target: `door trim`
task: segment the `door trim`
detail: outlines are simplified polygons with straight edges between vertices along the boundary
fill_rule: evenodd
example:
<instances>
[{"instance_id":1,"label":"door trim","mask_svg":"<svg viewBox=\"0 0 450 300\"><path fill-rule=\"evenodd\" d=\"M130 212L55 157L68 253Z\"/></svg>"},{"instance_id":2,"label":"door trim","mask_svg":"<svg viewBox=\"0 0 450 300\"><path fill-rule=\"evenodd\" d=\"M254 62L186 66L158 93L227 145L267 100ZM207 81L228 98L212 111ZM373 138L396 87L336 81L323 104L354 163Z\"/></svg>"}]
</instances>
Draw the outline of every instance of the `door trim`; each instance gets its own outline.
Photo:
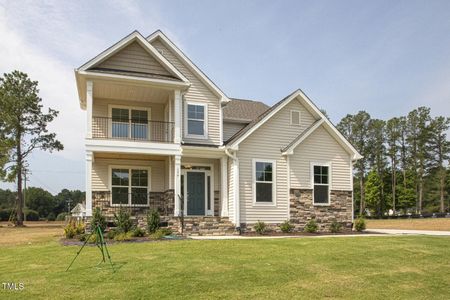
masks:
<instances>
[{"instance_id":1,"label":"door trim","mask_svg":"<svg viewBox=\"0 0 450 300\"><path fill-rule=\"evenodd\" d=\"M210 170L199 170L185 169L181 169L181 175L183 175L184 182L183 183L184 188L183 195L185 195L184 200L184 215L189 216L187 213L187 172L201 172L205 173L205 197L204 201L205 207L205 211L204 216L214 216L214 168L213 164L183 162L182 165L186 166L187 165L202 167L210 167ZM207 190L208 182L208 177L210 177L210 184L211 188L210 193L211 205L208 211L208 194Z\"/></svg>"}]
</instances>

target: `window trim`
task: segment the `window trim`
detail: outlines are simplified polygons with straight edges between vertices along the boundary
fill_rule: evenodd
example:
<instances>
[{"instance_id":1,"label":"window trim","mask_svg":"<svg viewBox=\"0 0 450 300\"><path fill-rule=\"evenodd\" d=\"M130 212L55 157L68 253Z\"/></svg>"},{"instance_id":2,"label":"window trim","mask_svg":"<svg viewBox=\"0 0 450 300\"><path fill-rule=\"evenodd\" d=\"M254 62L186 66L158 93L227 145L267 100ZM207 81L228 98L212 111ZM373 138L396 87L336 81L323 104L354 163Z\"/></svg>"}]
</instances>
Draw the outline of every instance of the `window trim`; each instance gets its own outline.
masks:
<instances>
[{"instance_id":1,"label":"window trim","mask_svg":"<svg viewBox=\"0 0 450 300\"><path fill-rule=\"evenodd\" d=\"M300 126L301 124L301 111L299 110L290 110L290 125L295 126ZM298 112L299 118L299 123L297 124L293 123L293 120L292 115L294 112Z\"/></svg>"},{"instance_id":2,"label":"window trim","mask_svg":"<svg viewBox=\"0 0 450 300\"><path fill-rule=\"evenodd\" d=\"M331 204L331 200L332 180L332 166L331 162L311 162L310 165L311 186L312 192L312 202L313 206L330 206ZM314 185L315 187L314 178L314 166L324 166L328 167L328 184L316 184L319 185L328 186L328 202L326 203L315 203L314 200Z\"/></svg>"},{"instance_id":3,"label":"window trim","mask_svg":"<svg viewBox=\"0 0 450 300\"><path fill-rule=\"evenodd\" d=\"M208 104L206 103L197 102L193 101L187 101L185 102L184 111L184 134L186 138L201 139L207 139L208 137ZM188 105L203 106L204 108L204 112L203 129L204 133L203 135L189 134L188 131Z\"/></svg>"},{"instance_id":4,"label":"window trim","mask_svg":"<svg viewBox=\"0 0 450 300\"><path fill-rule=\"evenodd\" d=\"M131 191L132 187L131 180L131 170L147 170L148 174L147 183L147 193L148 195L151 191L151 167L149 166L144 166L146 167L134 165L109 165L109 190L111 194L110 201L109 200L111 207L131 206L132 205L138 207L148 207L150 206L149 201L149 197L147 197L147 204L132 204L131 201ZM129 174L128 197L128 203L126 204L113 204L112 201L112 170L115 169L128 169Z\"/></svg>"},{"instance_id":5,"label":"window trim","mask_svg":"<svg viewBox=\"0 0 450 300\"><path fill-rule=\"evenodd\" d=\"M276 190L277 186L276 181L276 160L255 158L253 159L252 160L252 190L253 206L272 206L270 207L276 206ZM256 164L257 162L270 163L272 163L272 202L260 202L256 201Z\"/></svg>"},{"instance_id":6,"label":"window trim","mask_svg":"<svg viewBox=\"0 0 450 300\"><path fill-rule=\"evenodd\" d=\"M115 139L112 135L112 110L113 108L122 109L128 109L129 113L129 123L131 120L131 110L138 110L147 111L148 116L147 120L148 122L147 124L148 128L147 137L144 139L139 139L137 140L147 141L151 140L151 107L130 106L124 105L108 104L108 138ZM128 131L128 137L125 139L133 139L131 136L131 125ZM123 138L118 138L121 139Z\"/></svg>"}]
</instances>

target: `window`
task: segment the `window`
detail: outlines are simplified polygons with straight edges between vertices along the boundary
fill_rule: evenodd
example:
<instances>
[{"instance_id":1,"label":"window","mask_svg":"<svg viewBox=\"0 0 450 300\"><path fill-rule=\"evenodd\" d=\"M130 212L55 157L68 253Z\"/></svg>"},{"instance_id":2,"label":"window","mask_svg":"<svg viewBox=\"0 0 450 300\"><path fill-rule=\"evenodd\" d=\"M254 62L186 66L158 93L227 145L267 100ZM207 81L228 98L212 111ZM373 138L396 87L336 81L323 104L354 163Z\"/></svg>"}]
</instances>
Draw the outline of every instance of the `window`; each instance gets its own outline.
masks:
<instances>
[{"instance_id":1,"label":"window","mask_svg":"<svg viewBox=\"0 0 450 300\"><path fill-rule=\"evenodd\" d=\"M274 167L274 162L268 161L254 161L254 194L254 198L256 203L274 203L274 194L275 190L274 185L274 177L273 173Z\"/></svg>"},{"instance_id":2,"label":"window","mask_svg":"<svg viewBox=\"0 0 450 300\"><path fill-rule=\"evenodd\" d=\"M330 182L329 166L325 165L313 165L313 176L314 188L313 192L314 204L325 205L329 204L329 180Z\"/></svg>"},{"instance_id":3,"label":"window","mask_svg":"<svg viewBox=\"0 0 450 300\"><path fill-rule=\"evenodd\" d=\"M291 110L291 125L300 125L300 111L296 110Z\"/></svg>"},{"instance_id":4,"label":"window","mask_svg":"<svg viewBox=\"0 0 450 300\"><path fill-rule=\"evenodd\" d=\"M148 205L149 171L145 169L112 168L111 173L111 188L112 196L111 203L114 205Z\"/></svg>"},{"instance_id":5,"label":"window","mask_svg":"<svg viewBox=\"0 0 450 300\"><path fill-rule=\"evenodd\" d=\"M144 140L148 139L148 111L143 109L139 110L138 109L120 108L111 108L111 117L112 121L111 126L111 136L114 138L128 138L140 140Z\"/></svg>"},{"instance_id":6,"label":"window","mask_svg":"<svg viewBox=\"0 0 450 300\"><path fill-rule=\"evenodd\" d=\"M205 125L205 116L206 114L205 109L205 105L195 104L188 104L187 107L187 135L190 136L196 136L205 137L205 130L206 132Z\"/></svg>"}]
</instances>

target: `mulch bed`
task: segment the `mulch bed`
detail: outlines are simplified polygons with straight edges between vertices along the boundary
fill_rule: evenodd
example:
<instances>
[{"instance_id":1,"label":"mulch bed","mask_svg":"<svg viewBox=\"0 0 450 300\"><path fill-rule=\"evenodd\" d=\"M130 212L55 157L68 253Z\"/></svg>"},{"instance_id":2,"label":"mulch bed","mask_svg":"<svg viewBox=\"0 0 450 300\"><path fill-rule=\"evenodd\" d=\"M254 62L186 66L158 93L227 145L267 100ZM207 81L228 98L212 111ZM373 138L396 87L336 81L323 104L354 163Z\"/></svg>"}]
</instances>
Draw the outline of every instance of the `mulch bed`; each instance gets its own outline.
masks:
<instances>
[{"instance_id":1,"label":"mulch bed","mask_svg":"<svg viewBox=\"0 0 450 300\"><path fill-rule=\"evenodd\" d=\"M167 236L161 239L155 240L157 239L152 239L148 237L134 237L130 240L122 241L117 241L108 239L104 239L107 245L113 244L124 243L132 243L153 242L162 242L187 239L185 237L172 235L171 236ZM64 238L60 239L60 244L64 246L81 246L85 243L84 242L77 239L69 239ZM94 243L87 243L86 246L96 246L96 244Z\"/></svg>"},{"instance_id":2,"label":"mulch bed","mask_svg":"<svg viewBox=\"0 0 450 300\"><path fill-rule=\"evenodd\" d=\"M373 232L368 232L362 231L364 232L350 231L345 231L343 232L336 233L326 232L315 233L301 232L291 232L287 233L281 232L267 232L263 234L262 235L255 232L247 232L240 234L243 236L324 236L337 235L335 236L344 235L356 235L373 234L377 234Z\"/></svg>"}]
</instances>

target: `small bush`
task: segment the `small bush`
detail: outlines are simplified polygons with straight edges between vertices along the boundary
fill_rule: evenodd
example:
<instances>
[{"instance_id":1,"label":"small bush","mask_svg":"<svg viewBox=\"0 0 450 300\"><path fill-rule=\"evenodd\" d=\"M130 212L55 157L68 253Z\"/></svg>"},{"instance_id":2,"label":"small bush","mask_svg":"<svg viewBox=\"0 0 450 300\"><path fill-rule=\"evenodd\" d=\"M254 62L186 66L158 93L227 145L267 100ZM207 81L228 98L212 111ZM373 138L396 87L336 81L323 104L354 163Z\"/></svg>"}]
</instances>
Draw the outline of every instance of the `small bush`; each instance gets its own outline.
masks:
<instances>
[{"instance_id":1,"label":"small bush","mask_svg":"<svg viewBox=\"0 0 450 300\"><path fill-rule=\"evenodd\" d=\"M316 219L311 219L305 226L304 230L309 233L314 233L318 231L318 226L316 221L314 220Z\"/></svg>"},{"instance_id":2,"label":"small bush","mask_svg":"<svg viewBox=\"0 0 450 300\"><path fill-rule=\"evenodd\" d=\"M121 233L118 230L114 229L110 229L106 234L106 238L110 239L114 239L115 236L119 233Z\"/></svg>"},{"instance_id":3,"label":"small bush","mask_svg":"<svg viewBox=\"0 0 450 300\"><path fill-rule=\"evenodd\" d=\"M287 220L281 224L280 227L281 231L285 233L289 233L290 232L294 229L294 225L291 224L289 220Z\"/></svg>"},{"instance_id":4,"label":"small bush","mask_svg":"<svg viewBox=\"0 0 450 300\"><path fill-rule=\"evenodd\" d=\"M132 240L132 232L121 232L119 233L114 236L114 240L117 241L127 241Z\"/></svg>"},{"instance_id":5,"label":"small bush","mask_svg":"<svg viewBox=\"0 0 450 300\"><path fill-rule=\"evenodd\" d=\"M157 210L153 209L147 213L147 229L150 234L154 233L159 229L160 217L160 216Z\"/></svg>"},{"instance_id":6,"label":"small bush","mask_svg":"<svg viewBox=\"0 0 450 300\"><path fill-rule=\"evenodd\" d=\"M0 209L0 221L8 221L12 212L12 210L10 209Z\"/></svg>"},{"instance_id":7,"label":"small bush","mask_svg":"<svg viewBox=\"0 0 450 300\"><path fill-rule=\"evenodd\" d=\"M153 240L159 240L163 239L166 235L164 230L159 229L157 230L149 236Z\"/></svg>"},{"instance_id":8,"label":"small bush","mask_svg":"<svg viewBox=\"0 0 450 300\"><path fill-rule=\"evenodd\" d=\"M333 233L339 233L341 231L342 225L342 224L336 221L333 221L330 225L330 231Z\"/></svg>"},{"instance_id":9,"label":"small bush","mask_svg":"<svg viewBox=\"0 0 450 300\"><path fill-rule=\"evenodd\" d=\"M145 230L142 229L138 227L136 227L132 232L132 236L135 237L144 237L145 235Z\"/></svg>"},{"instance_id":10,"label":"small bush","mask_svg":"<svg viewBox=\"0 0 450 300\"><path fill-rule=\"evenodd\" d=\"M47 217L47 221L55 221L56 219L56 217L54 213L52 212L50 213L49 213Z\"/></svg>"},{"instance_id":11,"label":"small bush","mask_svg":"<svg viewBox=\"0 0 450 300\"><path fill-rule=\"evenodd\" d=\"M56 218L56 221L65 221L66 216L68 215L67 212L61 212L63 213L59 213Z\"/></svg>"},{"instance_id":12,"label":"small bush","mask_svg":"<svg viewBox=\"0 0 450 300\"><path fill-rule=\"evenodd\" d=\"M115 221L114 222L118 229L123 232L125 233L130 232L133 228L133 223L131 219L131 213L123 209L120 209L118 213L114 213L114 214Z\"/></svg>"},{"instance_id":13,"label":"small bush","mask_svg":"<svg viewBox=\"0 0 450 300\"><path fill-rule=\"evenodd\" d=\"M355 222L355 229L359 232L361 232L366 229L366 224L365 220L361 215Z\"/></svg>"},{"instance_id":14,"label":"small bush","mask_svg":"<svg viewBox=\"0 0 450 300\"><path fill-rule=\"evenodd\" d=\"M100 208L96 207L94 211L92 217L91 224L91 228L94 229L97 224L99 225L102 230L102 232L104 232L107 226L107 223L105 218L101 212Z\"/></svg>"},{"instance_id":15,"label":"small bush","mask_svg":"<svg viewBox=\"0 0 450 300\"><path fill-rule=\"evenodd\" d=\"M76 224L75 229L77 235L82 234L86 233L85 232L85 224L82 222L78 222L78 224Z\"/></svg>"},{"instance_id":16,"label":"small bush","mask_svg":"<svg viewBox=\"0 0 450 300\"><path fill-rule=\"evenodd\" d=\"M26 211L25 209L26 220L29 221L38 221L39 219L39 213L37 211L29 209L27 209Z\"/></svg>"},{"instance_id":17,"label":"small bush","mask_svg":"<svg viewBox=\"0 0 450 300\"><path fill-rule=\"evenodd\" d=\"M79 236L79 240L83 242L87 240L89 237L88 243L96 243L97 237L97 235L95 234L92 235L88 234L82 234Z\"/></svg>"},{"instance_id":18,"label":"small bush","mask_svg":"<svg viewBox=\"0 0 450 300\"><path fill-rule=\"evenodd\" d=\"M170 235L174 232L171 231L173 230L167 227L164 228L160 228L159 230L164 233L165 236Z\"/></svg>"},{"instance_id":19,"label":"small bush","mask_svg":"<svg viewBox=\"0 0 450 300\"><path fill-rule=\"evenodd\" d=\"M256 232L261 235L265 233L266 231L266 224L264 222L260 221L257 221L259 222L255 223L254 227L253 227Z\"/></svg>"},{"instance_id":20,"label":"small bush","mask_svg":"<svg viewBox=\"0 0 450 300\"><path fill-rule=\"evenodd\" d=\"M76 226L75 222L70 222L65 226L64 231L64 233L66 238L70 239L74 238L77 234L77 224Z\"/></svg>"}]
</instances>

